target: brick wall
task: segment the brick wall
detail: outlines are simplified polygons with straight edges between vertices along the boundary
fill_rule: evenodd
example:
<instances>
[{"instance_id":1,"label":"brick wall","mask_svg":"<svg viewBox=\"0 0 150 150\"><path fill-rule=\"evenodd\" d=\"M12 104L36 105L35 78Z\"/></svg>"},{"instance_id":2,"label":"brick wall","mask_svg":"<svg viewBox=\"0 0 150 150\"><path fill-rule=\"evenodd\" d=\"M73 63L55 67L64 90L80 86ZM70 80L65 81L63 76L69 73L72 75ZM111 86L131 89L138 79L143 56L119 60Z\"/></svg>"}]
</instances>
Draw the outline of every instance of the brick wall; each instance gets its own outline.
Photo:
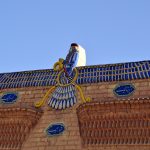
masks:
<instances>
[{"instance_id":1,"label":"brick wall","mask_svg":"<svg viewBox=\"0 0 150 150\"><path fill-rule=\"evenodd\" d=\"M47 103L44 107L40 108L44 111L42 116L37 123L34 128L31 129L30 133L27 137L22 146L22 150L51 150L49 149L56 150L82 150L80 149L87 150L123 150L127 149L140 150L148 150L150 147L150 145L111 145L113 146L102 145L94 146L96 145L90 146L83 146L80 135L77 115L76 110L76 109L82 102L79 94L79 92L77 96L78 100L78 103L76 104L71 108L69 108L65 110L53 110L47 106ZM91 97L92 101L104 101L119 100L122 98L118 98L114 95L113 90L118 83L130 83L130 81L118 82L120 81L116 82L106 83L101 83L89 84L81 85L81 87L85 96L87 97L87 96ZM24 105L28 105L32 106L43 97L50 87L29 87L29 88L7 89L1 90L0 92L9 92L15 91L19 92L19 98L15 104L9 104L13 107L19 106L23 104ZM127 99L129 98L150 97L150 79L144 79L146 80L141 80L131 81L131 82L135 87L136 89L134 93L129 97ZM66 128L65 132L62 135L53 137L48 137L45 132L46 128L52 123L56 123L57 122L63 122ZM0 104L0 108L7 107L6 104Z\"/></svg>"}]
</instances>

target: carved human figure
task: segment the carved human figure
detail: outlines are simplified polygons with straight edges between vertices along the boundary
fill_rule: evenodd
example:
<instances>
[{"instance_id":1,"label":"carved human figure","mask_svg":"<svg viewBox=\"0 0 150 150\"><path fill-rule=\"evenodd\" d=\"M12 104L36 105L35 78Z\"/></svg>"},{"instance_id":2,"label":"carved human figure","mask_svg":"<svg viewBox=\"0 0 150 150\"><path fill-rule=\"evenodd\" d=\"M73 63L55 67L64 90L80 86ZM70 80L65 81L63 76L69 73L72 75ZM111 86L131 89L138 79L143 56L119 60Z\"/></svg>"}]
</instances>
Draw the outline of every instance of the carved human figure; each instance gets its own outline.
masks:
<instances>
[{"instance_id":1,"label":"carved human figure","mask_svg":"<svg viewBox=\"0 0 150 150\"><path fill-rule=\"evenodd\" d=\"M74 68L80 66L85 66L86 64L86 57L85 50L79 45L75 43L72 43L70 47L69 52L67 55L65 60L63 61L63 65L64 71L67 77L70 77L72 73L73 69Z\"/></svg>"}]
</instances>

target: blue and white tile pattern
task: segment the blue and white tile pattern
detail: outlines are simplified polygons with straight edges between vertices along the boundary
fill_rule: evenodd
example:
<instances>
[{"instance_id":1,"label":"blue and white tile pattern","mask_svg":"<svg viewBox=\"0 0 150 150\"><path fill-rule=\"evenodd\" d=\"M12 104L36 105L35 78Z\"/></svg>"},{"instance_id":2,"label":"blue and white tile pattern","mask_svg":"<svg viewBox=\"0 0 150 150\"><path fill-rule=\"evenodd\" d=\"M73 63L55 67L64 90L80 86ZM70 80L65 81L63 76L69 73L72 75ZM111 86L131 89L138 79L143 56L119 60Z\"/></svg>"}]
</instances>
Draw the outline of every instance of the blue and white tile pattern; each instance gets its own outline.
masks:
<instances>
[{"instance_id":1,"label":"blue and white tile pattern","mask_svg":"<svg viewBox=\"0 0 150 150\"><path fill-rule=\"evenodd\" d=\"M138 62L133 62L116 64L100 65L92 66L78 67L77 69L79 73L78 77L76 81L77 84L81 84L94 83L103 82L120 81L131 80L142 79L146 79L150 78L150 61L142 61ZM0 89L12 88L27 87L48 86L53 86L57 84L56 79L58 75L59 72L55 72L55 71L51 69L52 70L44 70L28 71L24 72L4 73L0 74Z\"/></svg>"}]
</instances>

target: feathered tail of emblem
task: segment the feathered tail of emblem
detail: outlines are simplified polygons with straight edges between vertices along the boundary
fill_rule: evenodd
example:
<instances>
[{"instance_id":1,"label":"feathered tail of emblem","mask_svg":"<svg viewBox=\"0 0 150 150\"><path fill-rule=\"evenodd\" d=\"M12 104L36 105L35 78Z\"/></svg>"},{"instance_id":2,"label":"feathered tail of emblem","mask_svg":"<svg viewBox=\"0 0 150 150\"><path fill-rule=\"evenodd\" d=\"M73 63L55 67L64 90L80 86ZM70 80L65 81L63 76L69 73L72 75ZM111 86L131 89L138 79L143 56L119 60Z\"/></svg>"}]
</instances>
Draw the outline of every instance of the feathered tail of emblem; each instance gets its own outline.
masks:
<instances>
[{"instance_id":1,"label":"feathered tail of emblem","mask_svg":"<svg viewBox=\"0 0 150 150\"><path fill-rule=\"evenodd\" d=\"M76 95L75 86L71 84L72 85L63 86L59 86L57 87L52 95L51 99L49 100L48 105L54 109L65 109L71 107L77 102Z\"/></svg>"}]
</instances>

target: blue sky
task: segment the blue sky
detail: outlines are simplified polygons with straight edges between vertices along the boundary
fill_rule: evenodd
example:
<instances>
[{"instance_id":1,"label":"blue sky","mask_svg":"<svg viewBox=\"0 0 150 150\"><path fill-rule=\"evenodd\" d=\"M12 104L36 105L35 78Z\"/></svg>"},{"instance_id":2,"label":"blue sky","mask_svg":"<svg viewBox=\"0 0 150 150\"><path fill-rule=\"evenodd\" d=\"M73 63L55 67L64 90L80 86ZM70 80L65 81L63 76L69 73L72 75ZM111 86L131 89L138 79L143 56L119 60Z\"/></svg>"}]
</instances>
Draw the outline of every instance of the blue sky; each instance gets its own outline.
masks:
<instances>
[{"instance_id":1,"label":"blue sky","mask_svg":"<svg viewBox=\"0 0 150 150\"><path fill-rule=\"evenodd\" d=\"M87 65L93 65L126 62L146 60L150 60L150 0L0 0L0 72L11 72L28 70L45 69L52 68L54 63L60 58L65 58L71 43L76 42L78 43L86 49L87 57Z\"/></svg>"}]
</instances>

